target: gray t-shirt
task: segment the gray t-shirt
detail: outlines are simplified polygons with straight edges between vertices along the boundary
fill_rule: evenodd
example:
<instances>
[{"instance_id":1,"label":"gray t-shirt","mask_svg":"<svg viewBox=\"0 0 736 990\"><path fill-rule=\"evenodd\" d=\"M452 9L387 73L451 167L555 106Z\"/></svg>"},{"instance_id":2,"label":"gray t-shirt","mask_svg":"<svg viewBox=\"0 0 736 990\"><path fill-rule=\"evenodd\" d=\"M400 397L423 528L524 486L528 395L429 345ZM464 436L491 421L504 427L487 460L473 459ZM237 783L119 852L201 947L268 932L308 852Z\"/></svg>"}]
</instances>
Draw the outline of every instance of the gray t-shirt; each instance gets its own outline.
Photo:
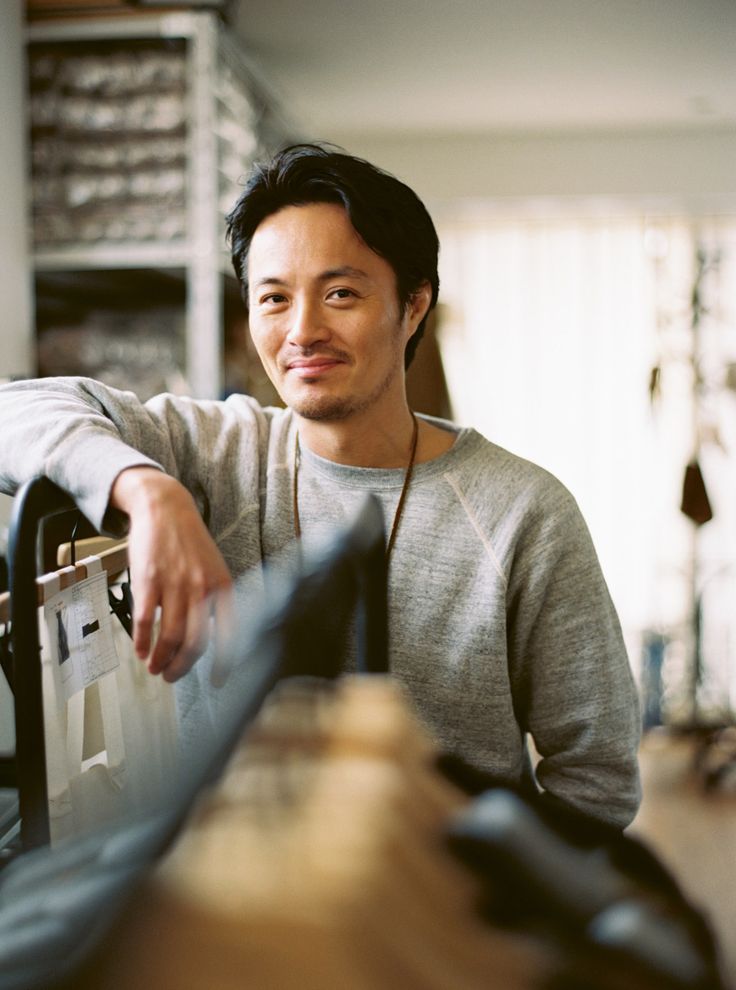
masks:
<instances>
[{"instance_id":1,"label":"gray t-shirt","mask_svg":"<svg viewBox=\"0 0 736 990\"><path fill-rule=\"evenodd\" d=\"M474 430L435 420L435 424L456 434L452 448L438 458L415 467L389 570L390 672L404 684L418 714L442 747L497 777L519 782L527 765L525 734L530 732L540 757L535 777L542 788L571 807L610 824L625 826L633 818L640 796L636 756L639 733L638 704L619 625L587 528L571 494L551 474L487 441ZM224 402L200 401L164 395L143 404L131 393L116 391L86 379L48 379L0 388L0 488L9 492L33 474L44 473L72 494L93 523L114 533L123 523L106 509L112 482L123 468L144 463L158 466L179 479L193 494L234 577L287 550L294 536L293 491L294 418L289 410L262 408L250 397L233 396ZM344 466L316 456L302 445L298 507L306 545L340 522L368 490L378 496L390 526L404 478L404 471ZM184 718L194 707L195 674L184 679Z\"/></svg>"}]
</instances>

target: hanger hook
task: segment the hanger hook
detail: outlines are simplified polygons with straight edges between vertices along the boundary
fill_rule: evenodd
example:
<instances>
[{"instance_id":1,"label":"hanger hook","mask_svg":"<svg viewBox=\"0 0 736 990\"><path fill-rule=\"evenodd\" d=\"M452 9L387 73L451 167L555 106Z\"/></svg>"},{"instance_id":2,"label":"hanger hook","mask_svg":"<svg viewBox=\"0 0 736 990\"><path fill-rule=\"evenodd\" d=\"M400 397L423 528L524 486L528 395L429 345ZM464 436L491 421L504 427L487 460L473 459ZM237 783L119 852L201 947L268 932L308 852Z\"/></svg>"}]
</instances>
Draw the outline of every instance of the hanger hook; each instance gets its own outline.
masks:
<instances>
[{"instance_id":1,"label":"hanger hook","mask_svg":"<svg viewBox=\"0 0 736 990\"><path fill-rule=\"evenodd\" d=\"M70 557L72 566L76 566L76 538L81 519L81 513L77 513L76 521L72 530L70 541Z\"/></svg>"}]
</instances>

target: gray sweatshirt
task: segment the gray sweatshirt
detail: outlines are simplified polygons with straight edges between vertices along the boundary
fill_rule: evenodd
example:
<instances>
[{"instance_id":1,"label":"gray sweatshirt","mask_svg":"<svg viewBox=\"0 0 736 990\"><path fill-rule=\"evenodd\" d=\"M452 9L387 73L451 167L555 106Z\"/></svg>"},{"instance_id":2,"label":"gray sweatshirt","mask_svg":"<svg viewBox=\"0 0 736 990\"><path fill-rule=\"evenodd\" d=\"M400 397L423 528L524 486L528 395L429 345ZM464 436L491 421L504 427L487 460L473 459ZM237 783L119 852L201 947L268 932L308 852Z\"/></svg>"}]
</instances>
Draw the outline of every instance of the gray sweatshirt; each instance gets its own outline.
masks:
<instances>
[{"instance_id":1,"label":"gray sweatshirt","mask_svg":"<svg viewBox=\"0 0 736 990\"><path fill-rule=\"evenodd\" d=\"M390 672L405 686L419 716L444 749L501 778L520 782L529 766L524 736L530 732L540 758L535 771L539 786L569 806L606 823L625 827L634 816L640 795L636 754L640 731L637 698L619 626L587 528L571 494L549 473L485 440L473 430L432 421L457 436L450 451L415 468L392 556L389 577ZM48 379L0 388L0 489L10 492L32 475L43 473L72 494L93 524L109 532L120 532L125 522L106 509L112 483L122 469L135 465L156 465L180 480L192 493L234 577L287 550L295 534L292 501L295 422L290 410L263 408L247 396L233 396L221 403L161 395L143 404L131 393L117 391L87 379ZM306 544L344 519L367 491L377 494L390 525L404 478L404 470L350 467L320 458L302 446L298 507ZM182 682L191 695L197 669Z\"/></svg>"}]
</instances>

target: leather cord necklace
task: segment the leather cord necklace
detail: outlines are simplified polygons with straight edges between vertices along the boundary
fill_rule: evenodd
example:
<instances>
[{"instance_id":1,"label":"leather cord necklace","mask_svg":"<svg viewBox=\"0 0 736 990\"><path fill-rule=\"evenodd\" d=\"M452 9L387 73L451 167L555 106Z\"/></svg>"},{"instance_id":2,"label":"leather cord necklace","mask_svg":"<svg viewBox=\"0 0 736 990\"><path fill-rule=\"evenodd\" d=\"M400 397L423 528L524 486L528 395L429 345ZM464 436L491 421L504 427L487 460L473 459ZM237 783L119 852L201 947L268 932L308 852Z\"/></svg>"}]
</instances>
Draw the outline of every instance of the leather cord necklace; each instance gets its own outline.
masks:
<instances>
[{"instance_id":1,"label":"leather cord necklace","mask_svg":"<svg viewBox=\"0 0 736 990\"><path fill-rule=\"evenodd\" d=\"M386 548L385 557L387 564L394 545L407 494L409 489L415 463L418 438L418 421L416 416L412 411L413 430L410 455L401 491L395 512ZM300 539L302 534L298 500L298 477L301 459L301 455L298 431L296 437L294 451L293 480L293 511L294 531L296 538Z\"/></svg>"}]
</instances>

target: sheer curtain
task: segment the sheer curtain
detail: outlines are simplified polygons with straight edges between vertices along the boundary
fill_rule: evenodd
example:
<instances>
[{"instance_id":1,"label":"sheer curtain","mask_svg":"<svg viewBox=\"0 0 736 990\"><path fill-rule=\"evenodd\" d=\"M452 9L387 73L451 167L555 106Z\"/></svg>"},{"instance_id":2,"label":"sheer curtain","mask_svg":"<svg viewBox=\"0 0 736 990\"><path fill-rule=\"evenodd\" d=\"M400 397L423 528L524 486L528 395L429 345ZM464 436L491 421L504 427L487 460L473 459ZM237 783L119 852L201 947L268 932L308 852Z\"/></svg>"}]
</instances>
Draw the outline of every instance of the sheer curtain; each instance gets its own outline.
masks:
<instances>
[{"instance_id":1,"label":"sheer curtain","mask_svg":"<svg viewBox=\"0 0 736 990\"><path fill-rule=\"evenodd\" d=\"M734 604L735 582L729 576L736 559L736 428L736 401L726 382L729 362L736 361L736 219L559 216L544 219L489 217L440 223L442 296L439 339L456 420L475 426L490 439L556 474L576 497L590 529L625 632L634 668L638 667L643 637L656 630L668 637L670 670L688 663L693 582L702 585L715 567L723 573L712 585L704 643L709 639L710 684L736 702L736 665L730 660ZM700 340L709 383L700 405L712 405L700 447L700 461L713 503L715 519L699 530L679 511L684 469L695 448L692 368L689 362L695 253L700 244L712 256L720 250L720 263L702 281L700 290L710 312L702 315ZM699 567L694 575L693 548L696 538ZM656 401L649 398L656 366ZM723 447L714 442L716 425Z\"/></svg>"}]
</instances>

